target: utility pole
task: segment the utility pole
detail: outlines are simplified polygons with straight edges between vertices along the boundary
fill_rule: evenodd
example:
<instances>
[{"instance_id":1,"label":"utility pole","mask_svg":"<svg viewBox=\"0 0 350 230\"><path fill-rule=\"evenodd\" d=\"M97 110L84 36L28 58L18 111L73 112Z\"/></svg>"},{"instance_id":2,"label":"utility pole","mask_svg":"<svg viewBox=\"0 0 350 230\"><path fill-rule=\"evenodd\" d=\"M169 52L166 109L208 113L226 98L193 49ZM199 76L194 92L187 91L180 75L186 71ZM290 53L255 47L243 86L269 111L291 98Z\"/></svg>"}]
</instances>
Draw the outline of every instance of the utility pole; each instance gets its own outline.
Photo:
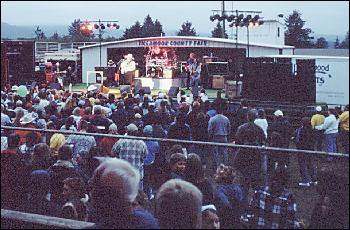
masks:
<instances>
[{"instance_id":1,"label":"utility pole","mask_svg":"<svg viewBox=\"0 0 350 230\"><path fill-rule=\"evenodd\" d=\"M222 1L222 15L221 13L222 17L224 17L225 13L225 1ZM225 20L223 20L223 25L222 38L225 38Z\"/></svg>"}]
</instances>

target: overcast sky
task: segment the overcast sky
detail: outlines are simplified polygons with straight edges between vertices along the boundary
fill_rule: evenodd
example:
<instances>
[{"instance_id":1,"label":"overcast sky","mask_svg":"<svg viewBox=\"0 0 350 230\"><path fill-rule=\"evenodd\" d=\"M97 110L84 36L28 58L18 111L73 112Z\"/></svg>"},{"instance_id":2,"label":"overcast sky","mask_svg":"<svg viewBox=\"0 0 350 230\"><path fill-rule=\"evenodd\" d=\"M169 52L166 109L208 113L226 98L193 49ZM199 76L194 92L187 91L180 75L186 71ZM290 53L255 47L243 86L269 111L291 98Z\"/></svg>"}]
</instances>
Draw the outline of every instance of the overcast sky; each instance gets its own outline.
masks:
<instances>
[{"instance_id":1,"label":"overcast sky","mask_svg":"<svg viewBox=\"0 0 350 230\"><path fill-rule=\"evenodd\" d=\"M211 1L207 2L191 1L171 1L167 2L155 1L115 1L109 2L101 1L97 2L77 1L72 2L64 1L59 2L53 1L28 1L24 2L14 1L10 2L6 1L1 1L1 21L14 25L36 25L51 24L68 25L76 19L100 20L115 20L119 21L122 30L133 25L137 19L142 23L146 15L150 14L153 20L158 19L162 24L164 30L179 30L181 24L187 20L193 23L193 25L197 32L210 32L216 23L209 20L212 10L221 9L221 1ZM262 2L254 1L225 1L225 8L228 10L249 10L262 11L261 16L267 19L277 19L278 14L290 15L293 10L298 10L302 15L302 19L306 21L305 27L310 28L317 34L322 34L345 35L349 28L349 1L327 1L323 2L319 1L281 1L277 2L267 1Z\"/></svg>"}]
</instances>

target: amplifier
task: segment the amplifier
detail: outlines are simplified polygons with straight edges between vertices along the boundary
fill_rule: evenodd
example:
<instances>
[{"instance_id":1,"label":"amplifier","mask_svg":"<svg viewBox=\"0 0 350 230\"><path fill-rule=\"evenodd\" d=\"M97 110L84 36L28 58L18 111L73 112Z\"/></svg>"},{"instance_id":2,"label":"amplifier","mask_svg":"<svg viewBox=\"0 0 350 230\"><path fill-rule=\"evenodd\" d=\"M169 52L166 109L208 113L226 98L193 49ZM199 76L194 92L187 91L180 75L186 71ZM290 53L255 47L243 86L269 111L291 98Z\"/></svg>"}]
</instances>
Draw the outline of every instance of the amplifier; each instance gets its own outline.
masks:
<instances>
[{"instance_id":1,"label":"amplifier","mask_svg":"<svg viewBox=\"0 0 350 230\"><path fill-rule=\"evenodd\" d=\"M222 75L213 75L213 79L212 86L213 89L223 89L225 86L225 77Z\"/></svg>"}]
</instances>

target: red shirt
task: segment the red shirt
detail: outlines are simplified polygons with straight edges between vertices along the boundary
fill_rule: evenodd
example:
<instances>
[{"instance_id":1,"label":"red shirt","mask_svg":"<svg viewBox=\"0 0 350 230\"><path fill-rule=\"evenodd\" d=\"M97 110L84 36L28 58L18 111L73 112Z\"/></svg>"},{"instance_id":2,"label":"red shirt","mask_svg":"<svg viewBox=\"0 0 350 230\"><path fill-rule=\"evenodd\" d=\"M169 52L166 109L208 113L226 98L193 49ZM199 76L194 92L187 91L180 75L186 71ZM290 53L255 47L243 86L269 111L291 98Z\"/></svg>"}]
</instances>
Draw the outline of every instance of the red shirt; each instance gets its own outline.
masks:
<instances>
[{"instance_id":1,"label":"red shirt","mask_svg":"<svg viewBox=\"0 0 350 230\"><path fill-rule=\"evenodd\" d=\"M119 140L118 138L110 137L103 137L100 142L100 146L102 150L103 154L107 154L109 156L111 155L111 151L114 144Z\"/></svg>"}]
</instances>

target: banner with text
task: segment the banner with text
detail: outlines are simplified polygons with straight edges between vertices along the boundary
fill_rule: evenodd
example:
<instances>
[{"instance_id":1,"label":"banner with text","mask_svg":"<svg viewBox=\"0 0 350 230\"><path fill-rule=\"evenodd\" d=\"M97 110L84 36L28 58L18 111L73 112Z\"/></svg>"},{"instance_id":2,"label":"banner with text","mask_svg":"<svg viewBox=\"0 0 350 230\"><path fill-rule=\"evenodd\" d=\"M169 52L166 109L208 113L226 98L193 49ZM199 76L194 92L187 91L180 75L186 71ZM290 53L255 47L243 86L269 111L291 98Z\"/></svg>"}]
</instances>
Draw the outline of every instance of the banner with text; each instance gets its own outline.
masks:
<instances>
[{"instance_id":1,"label":"banner with text","mask_svg":"<svg viewBox=\"0 0 350 230\"><path fill-rule=\"evenodd\" d=\"M144 47L147 46L153 46L172 47L204 47L208 46L208 41L198 40L142 40L138 42L138 46Z\"/></svg>"}]
</instances>

